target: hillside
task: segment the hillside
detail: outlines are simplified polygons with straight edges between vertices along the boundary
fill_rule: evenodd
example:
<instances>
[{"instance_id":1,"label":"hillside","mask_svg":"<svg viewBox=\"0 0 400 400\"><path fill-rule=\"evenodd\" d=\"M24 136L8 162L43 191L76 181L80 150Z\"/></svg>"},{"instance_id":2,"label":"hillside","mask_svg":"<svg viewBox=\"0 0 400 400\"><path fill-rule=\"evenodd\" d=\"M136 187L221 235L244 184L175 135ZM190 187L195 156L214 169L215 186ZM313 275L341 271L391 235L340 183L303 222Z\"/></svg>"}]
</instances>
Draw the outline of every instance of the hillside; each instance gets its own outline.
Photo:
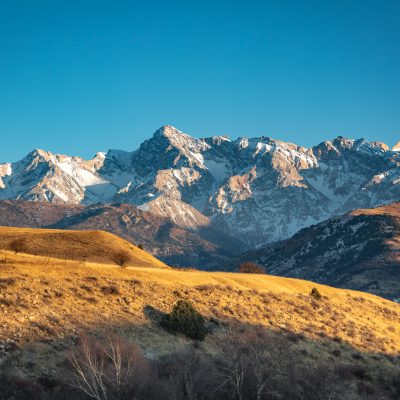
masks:
<instances>
[{"instance_id":1,"label":"hillside","mask_svg":"<svg viewBox=\"0 0 400 400\"><path fill-rule=\"evenodd\" d=\"M0 271L0 361L18 377L21 388L21 379L28 379L52 391L67 375L65 359L68 350L78 342L78 334L85 332L103 339L111 332L137 344L150 359L171 354L190 343L189 339L169 333L159 326L160 316L170 311L178 299L189 299L206 318L209 333L204 342L196 345L197 350L209 355L221 351L221 340L234 329L241 334L260 326L285 341L284 348L290 349L290 357L297 357L306 365L330 365L341 377L341 385L358 399L365 398L363 393L393 393L393 400L397 395L395 384L400 368L397 357L400 353L400 305L369 294L337 289L300 280L260 275L192 271L139 267L120 268L114 265L60 259L1 251L0 256L2 267ZM309 295L314 286L324 296L318 301ZM72 398L60 392L57 399ZM318 373L319 380L324 378Z\"/></svg>"},{"instance_id":2,"label":"hillside","mask_svg":"<svg viewBox=\"0 0 400 400\"><path fill-rule=\"evenodd\" d=\"M158 368L172 368L173 390L179 390L177 371L195 371L204 375L212 366L204 363L207 357L217 357L235 336L241 339L241 346L250 346L263 328L268 336L268 353L264 354L272 364L273 372L277 368L290 374L282 377L283 390L305 390L309 393L319 393L317 399L323 399L327 389L331 390L333 382L339 382L348 399L364 399L367 393L377 395L371 399L398 398L398 378L400 371L400 305L369 294L333 288L305 281L271 276L214 272L186 271L143 266L122 268L109 264L60 259L6 251L0 251L0 362L8 368L2 370L3 389L9 387L15 399L82 399L87 397L73 397L67 384L70 374L68 356L86 335L107 343L109 334L139 346L147 360L163 363ZM170 311L178 299L189 299L205 317L209 333L203 343L194 343L188 338L164 330L160 325L161 316ZM178 399L164 392L166 386L160 386L161 395L140 398ZM309 295L313 287L317 288L323 297L318 300ZM298 367L291 376L290 367L293 363ZM182 359L182 354L190 354L191 359ZM179 366L179 360L190 363ZM61 233L74 236L75 232ZM137 256L145 256L141 251Z\"/></svg>"},{"instance_id":3,"label":"hillside","mask_svg":"<svg viewBox=\"0 0 400 400\"><path fill-rule=\"evenodd\" d=\"M340 217L329 220L302 230L289 239L262 247L254 251L250 251L244 254L237 260L237 264L244 261L252 261L266 267L268 272L275 275L302 278L334 286L366 291L392 299L400 298L400 202L372 209L359 209Z\"/></svg>"},{"instance_id":4,"label":"hillside","mask_svg":"<svg viewBox=\"0 0 400 400\"><path fill-rule=\"evenodd\" d=\"M166 265L145 251L138 248L125 240L114 235L103 231L70 231L50 229L16 228L14 227L0 227L0 248L13 251L19 253L24 253L52 258L57 258L65 261L69 260L90 261L100 263L113 264L118 264L121 259L126 263L126 266L137 266L163 268L168 268Z\"/></svg>"},{"instance_id":5,"label":"hillside","mask_svg":"<svg viewBox=\"0 0 400 400\"><path fill-rule=\"evenodd\" d=\"M106 153L100 152L91 160L36 149L18 162L0 164L0 199L17 199L47 203L67 204L127 203L171 220L173 225L198 232L213 227L251 248L287 238L303 228L358 208L372 207L396 201L400 198L400 188L398 182L400 175L400 153L398 149L391 150L383 143L338 136L309 148L265 136L232 140L227 135L204 138L194 138L171 126L163 126L133 151L110 150Z\"/></svg>"},{"instance_id":6,"label":"hillside","mask_svg":"<svg viewBox=\"0 0 400 400\"><path fill-rule=\"evenodd\" d=\"M145 308L152 307L162 312L168 312L178 298L190 298L204 315L224 320L234 319L247 324L261 324L274 329L303 333L311 338L324 337L343 341L361 350L400 353L400 319L400 305L366 293L337 289L307 281L273 276L216 272L184 271L162 268L147 268L146 263L139 260L135 265L144 265L139 267L120 268L114 264L101 264L36 256L2 251L1 286L1 303L7 312L0 315L0 336L2 340L18 336L18 332L24 332L19 341L29 341L49 336L49 332L64 334L83 327L87 328L150 323ZM313 287L317 287L325 299L319 304L308 295ZM47 325L52 329L40 329L29 322L35 320ZM162 342L149 340L146 345L164 347ZM118 289L113 295L103 288L114 286ZM10 321L9 315L17 317ZM152 264L158 267L163 264Z\"/></svg>"},{"instance_id":7,"label":"hillside","mask_svg":"<svg viewBox=\"0 0 400 400\"><path fill-rule=\"evenodd\" d=\"M145 250L167 263L176 266L193 266L202 268L213 267L220 265L246 249L242 243L214 228L206 226L195 230L178 226L169 219L139 209L133 205L117 204L73 205L32 202L16 200L0 200L0 225L37 228L50 228L74 230L103 230L119 236L134 244L142 244Z\"/></svg>"}]
</instances>

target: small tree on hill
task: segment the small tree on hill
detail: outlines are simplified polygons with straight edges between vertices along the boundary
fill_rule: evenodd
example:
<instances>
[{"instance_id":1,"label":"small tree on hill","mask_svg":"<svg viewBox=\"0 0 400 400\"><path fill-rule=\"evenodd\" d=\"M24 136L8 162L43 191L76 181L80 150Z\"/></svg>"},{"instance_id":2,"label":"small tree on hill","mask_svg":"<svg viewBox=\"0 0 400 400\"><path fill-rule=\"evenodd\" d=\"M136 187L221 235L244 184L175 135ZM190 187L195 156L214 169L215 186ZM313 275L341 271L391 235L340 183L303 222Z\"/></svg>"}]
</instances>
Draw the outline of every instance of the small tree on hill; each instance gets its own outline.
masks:
<instances>
[{"instance_id":1,"label":"small tree on hill","mask_svg":"<svg viewBox=\"0 0 400 400\"><path fill-rule=\"evenodd\" d=\"M10 242L9 246L7 247L11 250L15 252L15 254L23 252L27 251L26 250L26 242L24 238L17 238Z\"/></svg>"},{"instance_id":2,"label":"small tree on hill","mask_svg":"<svg viewBox=\"0 0 400 400\"><path fill-rule=\"evenodd\" d=\"M166 316L162 324L169 330L182 333L188 337L197 340L203 340L207 333L207 329L205 326L205 318L198 312L190 301L186 300L178 300L174 306L172 312Z\"/></svg>"},{"instance_id":3,"label":"small tree on hill","mask_svg":"<svg viewBox=\"0 0 400 400\"><path fill-rule=\"evenodd\" d=\"M313 287L310 293L310 296L317 300L319 300L323 297L322 296L316 287Z\"/></svg>"},{"instance_id":4,"label":"small tree on hill","mask_svg":"<svg viewBox=\"0 0 400 400\"><path fill-rule=\"evenodd\" d=\"M115 263L121 267L126 267L132 259L130 254L128 251L122 250L114 254L114 257L113 258Z\"/></svg>"},{"instance_id":5,"label":"small tree on hill","mask_svg":"<svg viewBox=\"0 0 400 400\"><path fill-rule=\"evenodd\" d=\"M264 268L260 266L255 263L251 262L243 262L239 267L239 271L240 273L259 274L264 274L266 273Z\"/></svg>"},{"instance_id":6,"label":"small tree on hill","mask_svg":"<svg viewBox=\"0 0 400 400\"><path fill-rule=\"evenodd\" d=\"M144 250L144 248L143 244L138 244L137 247L142 250Z\"/></svg>"}]
</instances>

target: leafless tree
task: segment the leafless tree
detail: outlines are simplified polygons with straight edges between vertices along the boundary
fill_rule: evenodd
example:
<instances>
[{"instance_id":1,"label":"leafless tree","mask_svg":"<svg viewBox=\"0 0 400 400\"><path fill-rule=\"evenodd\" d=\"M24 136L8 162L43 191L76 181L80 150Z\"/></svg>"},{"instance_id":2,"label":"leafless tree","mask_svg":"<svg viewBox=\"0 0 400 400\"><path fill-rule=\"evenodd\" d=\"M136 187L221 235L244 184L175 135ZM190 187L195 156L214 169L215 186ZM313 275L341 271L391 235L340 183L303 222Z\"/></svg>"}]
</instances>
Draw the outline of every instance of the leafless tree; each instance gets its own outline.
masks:
<instances>
[{"instance_id":1,"label":"leafless tree","mask_svg":"<svg viewBox=\"0 0 400 400\"><path fill-rule=\"evenodd\" d=\"M148 364L137 346L133 345L122 339L110 336L104 344L99 341L89 339L88 337L82 337L80 341L81 343L78 349L71 354L70 360L72 368L72 377L70 384L95 400L119 400L136 399L145 383L148 372Z\"/></svg>"},{"instance_id":2,"label":"leafless tree","mask_svg":"<svg viewBox=\"0 0 400 400\"><path fill-rule=\"evenodd\" d=\"M121 267L126 267L131 261L131 256L129 252L125 250L121 250L116 253L115 254L113 258L116 264L120 266Z\"/></svg>"},{"instance_id":3,"label":"leafless tree","mask_svg":"<svg viewBox=\"0 0 400 400\"><path fill-rule=\"evenodd\" d=\"M215 366L212 360L203 353L194 348L194 346L186 346L174 352L160 365L159 369L161 372L160 376L161 388L167 398L177 400L195 400L216 399L217 397L213 389L218 385L218 377Z\"/></svg>"},{"instance_id":4,"label":"leafless tree","mask_svg":"<svg viewBox=\"0 0 400 400\"><path fill-rule=\"evenodd\" d=\"M237 333L233 332L230 336L226 337L221 344L221 355L218 364L219 369L223 377L219 388L227 391L231 399L244 400L250 399L261 400L272 398L278 393L276 389L276 383L281 380L281 368L284 362L283 351L284 348L279 341L274 338L262 329L254 329L248 332Z\"/></svg>"}]
</instances>

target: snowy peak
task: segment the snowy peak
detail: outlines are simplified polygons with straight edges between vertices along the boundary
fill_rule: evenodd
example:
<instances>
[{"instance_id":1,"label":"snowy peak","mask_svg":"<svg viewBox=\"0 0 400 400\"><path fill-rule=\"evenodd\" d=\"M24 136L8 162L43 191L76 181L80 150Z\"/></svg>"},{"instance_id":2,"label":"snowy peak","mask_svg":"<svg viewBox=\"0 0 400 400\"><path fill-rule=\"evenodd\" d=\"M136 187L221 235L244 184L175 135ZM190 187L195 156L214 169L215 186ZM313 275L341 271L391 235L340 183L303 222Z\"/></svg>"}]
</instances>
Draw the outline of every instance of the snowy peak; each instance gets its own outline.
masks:
<instances>
[{"instance_id":1,"label":"snowy peak","mask_svg":"<svg viewBox=\"0 0 400 400\"><path fill-rule=\"evenodd\" d=\"M399 143L398 141L392 149L392 151L400 151L400 140Z\"/></svg>"},{"instance_id":2,"label":"snowy peak","mask_svg":"<svg viewBox=\"0 0 400 400\"><path fill-rule=\"evenodd\" d=\"M324 160L328 160L337 159L341 156L339 151L334 145L331 141L325 141L312 148L312 150L315 156L319 159Z\"/></svg>"},{"instance_id":3,"label":"snowy peak","mask_svg":"<svg viewBox=\"0 0 400 400\"><path fill-rule=\"evenodd\" d=\"M210 139L212 139L212 144L217 145L219 145L223 143L224 142L229 142L231 141L229 137L230 136L224 135L220 136L214 136Z\"/></svg>"},{"instance_id":4,"label":"snowy peak","mask_svg":"<svg viewBox=\"0 0 400 400\"><path fill-rule=\"evenodd\" d=\"M153 172L154 167L160 167L157 169L164 169L173 166L195 166L204 169L202 152L210 148L203 140L193 138L186 134L171 126L167 125L157 130L153 135L151 139L147 140L141 144L137 152L134 153L132 164L134 169L138 164L139 168L138 174L142 176Z\"/></svg>"},{"instance_id":5,"label":"snowy peak","mask_svg":"<svg viewBox=\"0 0 400 400\"><path fill-rule=\"evenodd\" d=\"M341 136L339 136L335 138L332 143L334 147L340 151L352 150L353 147L355 142L357 142L353 139L349 139Z\"/></svg>"},{"instance_id":6,"label":"snowy peak","mask_svg":"<svg viewBox=\"0 0 400 400\"><path fill-rule=\"evenodd\" d=\"M2 174L3 189L0 193L0 199L22 199L38 201L46 201L54 203L62 203L75 204L96 199L111 199L107 186L111 185L96 172L103 166L105 158L104 153L99 153L91 160L85 160L79 157L73 157L49 152L36 148L19 162L8 164L8 172ZM92 193L100 188L101 184L101 192L98 197Z\"/></svg>"},{"instance_id":7,"label":"snowy peak","mask_svg":"<svg viewBox=\"0 0 400 400\"><path fill-rule=\"evenodd\" d=\"M182 132L170 125L167 125L162 127L153 134L153 139L164 138L168 141L170 145L174 147L186 155L189 152L199 153L208 149L209 147L203 140L194 138Z\"/></svg>"},{"instance_id":8,"label":"snowy peak","mask_svg":"<svg viewBox=\"0 0 400 400\"><path fill-rule=\"evenodd\" d=\"M186 134L174 127L170 125L165 125L161 127L153 134L153 138L165 137L169 140L173 141L175 140L179 141L179 138L182 138L183 141L188 141L195 140L190 136Z\"/></svg>"},{"instance_id":9,"label":"snowy peak","mask_svg":"<svg viewBox=\"0 0 400 400\"><path fill-rule=\"evenodd\" d=\"M377 141L370 142L372 146L373 146L385 152L390 150L388 145L383 142L378 141Z\"/></svg>"},{"instance_id":10,"label":"snowy peak","mask_svg":"<svg viewBox=\"0 0 400 400\"><path fill-rule=\"evenodd\" d=\"M68 204L110 202L133 204L164 217L170 217L177 225L198 229L207 225L214 225L250 246L260 245L289 237L300 229L356 208L377 206L400 199L400 171L398 151L389 151L385 143L351 139L340 136L310 148L265 136L232 140L227 136L215 136L200 139L194 138L170 125L165 125L159 129L135 151L110 150L106 153L98 152L92 160L50 153L37 148L19 162L0 165L0 199L20 199Z\"/></svg>"}]
</instances>

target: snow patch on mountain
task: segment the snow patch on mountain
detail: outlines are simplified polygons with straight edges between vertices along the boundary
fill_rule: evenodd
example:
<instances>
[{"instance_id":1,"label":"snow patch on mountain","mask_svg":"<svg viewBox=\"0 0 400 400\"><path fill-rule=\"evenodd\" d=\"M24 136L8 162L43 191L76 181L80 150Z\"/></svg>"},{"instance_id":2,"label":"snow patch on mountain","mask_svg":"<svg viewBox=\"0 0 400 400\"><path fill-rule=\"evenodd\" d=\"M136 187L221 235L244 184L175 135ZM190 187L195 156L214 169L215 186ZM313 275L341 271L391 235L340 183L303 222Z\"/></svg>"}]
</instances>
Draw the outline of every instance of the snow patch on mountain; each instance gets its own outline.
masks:
<instances>
[{"instance_id":1,"label":"snow patch on mountain","mask_svg":"<svg viewBox=\"0 0 400 400\"><path fill-rule=\"evenodd\" d=\"M220 162L213 160L209 159L205 161L205 166L214 178L218 181L222 181L228 177L230 172L225 162Z\"/></svg>"},{"instance_id":2,"label":"snow patch on mountain","mask_svg":"<svg viewBox=\"0 0 400 400\"><path fill-rule=\"evenodd\" d=\"M110 202L134 204L161 216L170 218L178 225L198 229L208 224L215 225L250 246L259 246L265 243L287 238L300 229L356 208L377 206L400 199L400 145L391 150L383 143L339 137L309 148L263 136L231 140L227 135L196 139L168 125L159 129L135 151L110 150L106 153L100 152L91 160L55 154L37 149L16 163L0 164L0 199L20 199L68 204Z\"/></svg>"}]
</instances>

